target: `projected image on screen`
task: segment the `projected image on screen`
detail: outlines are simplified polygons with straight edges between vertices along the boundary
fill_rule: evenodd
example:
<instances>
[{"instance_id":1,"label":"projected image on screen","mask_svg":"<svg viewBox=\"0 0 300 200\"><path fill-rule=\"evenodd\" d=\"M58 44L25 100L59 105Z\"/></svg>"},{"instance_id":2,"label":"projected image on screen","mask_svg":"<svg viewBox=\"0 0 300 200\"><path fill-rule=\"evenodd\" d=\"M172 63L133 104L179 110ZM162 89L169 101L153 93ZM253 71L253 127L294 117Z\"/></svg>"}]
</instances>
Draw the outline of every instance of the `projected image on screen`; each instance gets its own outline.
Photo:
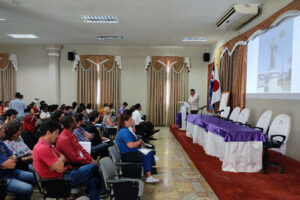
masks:
<instances>
[{"instance_id":1,"label":"projected image on screen","mask_svg":"<svg viewBox=\"0 0 300 200\"><path fill-rule=\"evenodd\" d=\"M247 73L247 93L272 93L276 94L289 93L300 93L300 64L300 16L299 16L286 19L277 26L269 30L252 40L248 44Z\"/></svg>"}]
</instances>

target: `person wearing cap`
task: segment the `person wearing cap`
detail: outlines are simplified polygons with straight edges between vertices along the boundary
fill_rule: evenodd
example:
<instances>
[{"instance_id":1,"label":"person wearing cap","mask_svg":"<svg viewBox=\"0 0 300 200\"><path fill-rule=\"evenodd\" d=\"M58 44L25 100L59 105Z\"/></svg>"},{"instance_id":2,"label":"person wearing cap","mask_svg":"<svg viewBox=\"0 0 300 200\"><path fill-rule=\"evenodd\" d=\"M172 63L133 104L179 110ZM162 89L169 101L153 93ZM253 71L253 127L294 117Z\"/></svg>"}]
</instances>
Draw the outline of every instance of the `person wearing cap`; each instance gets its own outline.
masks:
<instances>
[{"instance_id":1,"label":"person wearing cap","mask_svg":"<svg viewBox=\"0 0 300 200\"><path fill-rule=\"evenodd\" d=\"M18 112L17 119L21 119L25 117L25 115L24 111L27 107L27 106L23 100L21 98L24 96L20 94L22 93L17 92L15 95L15 99L11 101L9 107L12 109L16 110Z\"/></svg>"}]
</instances>

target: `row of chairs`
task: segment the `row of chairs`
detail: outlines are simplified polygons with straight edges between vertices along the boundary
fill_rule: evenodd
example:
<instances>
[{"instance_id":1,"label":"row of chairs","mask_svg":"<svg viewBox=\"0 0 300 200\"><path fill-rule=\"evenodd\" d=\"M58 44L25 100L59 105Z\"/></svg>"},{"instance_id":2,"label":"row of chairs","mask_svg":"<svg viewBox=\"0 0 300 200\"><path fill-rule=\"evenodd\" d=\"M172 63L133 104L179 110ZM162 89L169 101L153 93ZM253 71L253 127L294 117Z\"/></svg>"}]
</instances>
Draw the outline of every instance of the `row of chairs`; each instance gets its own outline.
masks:
<instances>
[{"instance_id":1,"label":"row of chairs","mask_svg":"<svg viewBox=\"0 0 300 200\"><path fill-rule=\"evenodd\" d=\"M289 115L285 114L280 114L275 117L271 123L272 114L273 114L272 110L268 110L264 111L262 115L259 118L255 126L248 125L248 119L251 111L247 108L243 109L240 113L240 107L236 107L232 111L228 120L234 122L241 124L246 125L254 129L261 130L265 136L266 140L263 145L264 149L263 160L263 164L262 173L266 173L266 169L268 165L270 165L280 170L280 173L284 174L284 170L275 162L269 161L268 157L268 149L280 149L284 145L285 145L288 139L291 127L291 119ZM230 107L229 106L224 109L224 112L220 114L222 118L227 119L229 115L230 111Z\"/></svg>"}]
</instances>

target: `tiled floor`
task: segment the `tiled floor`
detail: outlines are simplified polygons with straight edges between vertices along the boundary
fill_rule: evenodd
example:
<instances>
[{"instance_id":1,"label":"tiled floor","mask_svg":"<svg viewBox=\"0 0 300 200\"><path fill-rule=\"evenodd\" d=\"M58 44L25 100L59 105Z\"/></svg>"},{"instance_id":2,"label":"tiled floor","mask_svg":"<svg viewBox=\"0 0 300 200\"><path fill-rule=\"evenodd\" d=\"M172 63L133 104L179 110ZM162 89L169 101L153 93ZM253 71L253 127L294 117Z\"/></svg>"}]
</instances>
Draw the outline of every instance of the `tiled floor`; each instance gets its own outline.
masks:
<instances>
[{"instance_id":1,"label":"tiled floor","mask_svg":"<svg viewBox=\"0 0 300 200\"><path fill-rule=\"evenodd\" d=\"M157 162L158 174L154 177L161 179L160 183L154 185L146 184L144 194L141 200L207 200L218 199L214 192L212 190L203 177L196 168L186 153L173 135L170 131L168 127L163 127L159 133L155 136L156 140L152 142L156 148L156 155L161 159Z\"/></svg>"},{"instance_id":2,"label":"tiled floor","mask_svg":"<svg viewBox=\"0 0 300 200\"><path fill-rule=\"evenodd\" d=\"M161 159L157 162L158 174L154 176L160 179L160 182L157 184L145 184L145 188L144 193L142 200L213 200L218 199L217 197L198 170L197 170L192 162L181 146L173 135L170 131L168 127L163 127L160 132L155 135L156 140L152 142L156 148L156 155ZM42 199L42 197L35 191L32 199Z\"/></svg>"}]
</instances>

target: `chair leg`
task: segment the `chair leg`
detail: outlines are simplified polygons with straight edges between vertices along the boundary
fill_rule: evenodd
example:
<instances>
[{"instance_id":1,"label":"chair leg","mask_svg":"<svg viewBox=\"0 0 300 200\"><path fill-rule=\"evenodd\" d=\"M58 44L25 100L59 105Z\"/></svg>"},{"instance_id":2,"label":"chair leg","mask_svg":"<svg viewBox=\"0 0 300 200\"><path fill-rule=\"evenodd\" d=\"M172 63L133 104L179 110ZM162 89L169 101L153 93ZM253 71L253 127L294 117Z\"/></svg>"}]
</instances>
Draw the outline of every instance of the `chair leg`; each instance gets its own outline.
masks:
<instances>
[{"instance_id":1,"label":"chair leg","mask_svg":"<svg viewBox=\"0 0 300 200\"><path fill-rule=\"evenodd\" d=\"M285 173L283 169L280 167L278 163L274 162L269 162L269 166L270 165L274 167L279 170L281 174L284 174Z\"/></svg>"},{"instance_id":2,"label":"chair leg","mask_svg":"<svg viewBox=\"0 0 300 200\"><path fill-rule=\"evenodd\" d=\"M268 148L264 148L263 159L263 164L262 171L261 171L264 175L266 173L266 169L268 165L268 161L269 163L268 158Z\"/></svg>"}]
</instances>

